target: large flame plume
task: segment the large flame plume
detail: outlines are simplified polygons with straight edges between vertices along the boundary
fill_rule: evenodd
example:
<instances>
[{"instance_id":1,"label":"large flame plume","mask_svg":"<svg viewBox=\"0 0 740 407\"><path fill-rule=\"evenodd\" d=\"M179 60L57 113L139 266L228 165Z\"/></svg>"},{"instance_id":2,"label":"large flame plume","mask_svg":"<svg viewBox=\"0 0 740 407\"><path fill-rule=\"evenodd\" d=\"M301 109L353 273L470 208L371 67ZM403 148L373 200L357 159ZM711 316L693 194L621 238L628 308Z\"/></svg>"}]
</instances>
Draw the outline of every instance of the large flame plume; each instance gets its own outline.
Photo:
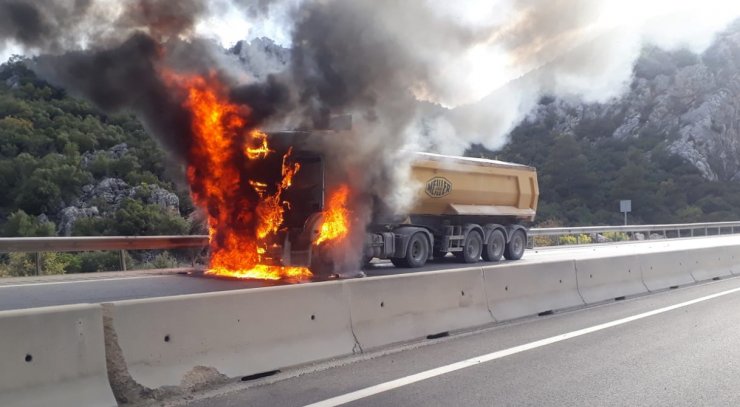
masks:
<instances>
[{"instance_id":1,"label":"large flame plume","mask_svg":"<svg viewBox=\"0 0 740 407\"><path fill-rule=\"evenodd\" d=\"M207 274L239 278L300 280L310 278L312 273L305 267L289 267L267 264L265 257L272 239L282 227L285 209L289 204L282 199L283 192L291 186L293 176L300 170L300 165L290 162L290 150L281 158L280 178L275 182L268 177L269 162L276 153L270 149L267 134L249 126L250 108L232 103L226 98L226 89L215 76L181 75L166 72L165 76L168 82L186 92L184 107L191 112L194 137L188 151L187 175L194 201L208 213L211 256Z\"/></svg>"},{"instance_id":2,"label":"large flame plume","mask_svg":"<svg viewBox=\"0 0 740 407\"><path fill-rule=\"evenodd\" d=\"M322 223L318 230L318 234L314 242L317 245L330 241L341 241L349 234L349 211L347 208L347 204L349 193L349 188L346 184L342 184L337 190L333 192L329 199L328 204L324 212L324 218Z\"/></svg>"}]
</instances>

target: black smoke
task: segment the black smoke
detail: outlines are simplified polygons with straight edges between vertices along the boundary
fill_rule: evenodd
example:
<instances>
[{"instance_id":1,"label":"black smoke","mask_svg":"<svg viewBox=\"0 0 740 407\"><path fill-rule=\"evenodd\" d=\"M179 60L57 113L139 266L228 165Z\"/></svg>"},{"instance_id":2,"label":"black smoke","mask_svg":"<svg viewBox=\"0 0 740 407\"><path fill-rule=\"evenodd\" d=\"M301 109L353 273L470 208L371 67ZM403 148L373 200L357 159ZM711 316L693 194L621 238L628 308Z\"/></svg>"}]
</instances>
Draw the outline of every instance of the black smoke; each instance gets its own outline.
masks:
<instances>
[{"instance_id":1,"label":"black smoke","mask_svg":"<svg viewBox=\"0 0 740 407\"><path fill-rule=\"evenodd\" d=\"M60 50L70 41L75 27L84 17L91 6L92 0L56 1L32 0L0 0L0 41L7 40L12 40L22 45L38 49L55 51Z\"/></svg>"},{"instance_id":2,"label":"black smoke","mask_svg":"<svg viewBox=\"0 0 740 407\"><path fill-rule=\"evenodd\" d=\"M184 157L188 147L187 141L191 136L189 112L182 107L182 100L162 80L158 68L161 52L160 45L147 35L142 33L137 33L117 47L98 51L81 51L71 52L58 56L40 56L31 65L44 77L53 83L59 84L92 102L104 111L115 112L126 110L134 112L137 116L168 150L180 158Z\"/></svg>"}]
</instances>

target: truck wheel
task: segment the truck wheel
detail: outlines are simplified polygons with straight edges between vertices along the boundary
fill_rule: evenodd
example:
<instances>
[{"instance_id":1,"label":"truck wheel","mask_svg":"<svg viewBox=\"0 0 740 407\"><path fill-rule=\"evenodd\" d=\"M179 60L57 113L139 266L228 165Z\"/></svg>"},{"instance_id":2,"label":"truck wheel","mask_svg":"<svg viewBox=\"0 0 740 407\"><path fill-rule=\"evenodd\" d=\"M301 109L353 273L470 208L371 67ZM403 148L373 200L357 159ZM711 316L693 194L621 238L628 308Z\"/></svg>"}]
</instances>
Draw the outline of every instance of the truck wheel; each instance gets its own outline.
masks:
<instances>
[{"instance_id":1,"label":"truck wheel","mask_svg":"<svg viewBox=\"0 0 740 407\"><path fill-rule=\"evenodd\" d=\"M482 253L482 257L485 261L494 262L501 260L506 245L505 241L505 237L502 231L496 228L490 235L488 244L485 245Z\"/></svg>"},{"instance_id":2,"label":"truck wheel","mask_svg":"<svg viewBox=\"0 0 740 407\"><path fill-rule=\"evenodd\" d=\"M421 233L415 233L409 240L406 252L406 256L403 258L391 258L391 262L397 267L416 268L424 266L427 260L429 253L429 247L426 237Z\"/></svg>"},{"instance_id":3,"label":"truck wheel","mask_svg":"<svg viewBox=\"0 0 740 407\"><path fill-rule=\"evenodd\" d=\"M524 232L519 229L514 232L511 237L510 242L506 246L504 253L504 257L509 260L519 260L523 255L525 250L526 244L526 236Z\"/></svg>"},{"instance_id":4,"label":"truck wheel","mask_svg":"<svg viewBox=\"0 0 740 407\"><path fill-rule=\"evenodd\" d=\"M463 250L462 252L455 252L455 256L461 261L468 263L474 263L478 262L482 252L483 246L483 240L481 234L475 230L471 230L465 240Z\"/></svg>"}]
</instances>

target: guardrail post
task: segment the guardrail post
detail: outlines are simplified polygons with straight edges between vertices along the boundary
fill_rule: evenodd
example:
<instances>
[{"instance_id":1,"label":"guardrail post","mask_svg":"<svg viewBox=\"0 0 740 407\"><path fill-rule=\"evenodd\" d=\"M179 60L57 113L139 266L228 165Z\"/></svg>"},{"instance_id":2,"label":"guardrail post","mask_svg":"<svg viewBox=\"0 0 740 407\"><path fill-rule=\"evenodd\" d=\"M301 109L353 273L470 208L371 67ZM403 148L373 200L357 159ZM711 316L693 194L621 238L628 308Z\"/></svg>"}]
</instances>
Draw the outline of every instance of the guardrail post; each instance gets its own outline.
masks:
<instances>
[{"instance_id":1,"label":"guardrail post","mask_svg":"<svg viewBox=\"0 0 740 407\"><path fill-rule=\"evenodd\" d=\"M123 249L122 248L119 252L120 262L121 271L125 271L127 270L126 265L126 251Z\"/></svg>"},{"instance_id":2,"label":"guardrail post","mask_svg":"<svg viewBox=\"0 0 740 407\"><path fill-rule=\"evenodd\" d=\"M38 276L42 274L41 255L41 253L40 252L36 252L35 255L35 267L36 275Z\"/></svg>"}]
</instances>

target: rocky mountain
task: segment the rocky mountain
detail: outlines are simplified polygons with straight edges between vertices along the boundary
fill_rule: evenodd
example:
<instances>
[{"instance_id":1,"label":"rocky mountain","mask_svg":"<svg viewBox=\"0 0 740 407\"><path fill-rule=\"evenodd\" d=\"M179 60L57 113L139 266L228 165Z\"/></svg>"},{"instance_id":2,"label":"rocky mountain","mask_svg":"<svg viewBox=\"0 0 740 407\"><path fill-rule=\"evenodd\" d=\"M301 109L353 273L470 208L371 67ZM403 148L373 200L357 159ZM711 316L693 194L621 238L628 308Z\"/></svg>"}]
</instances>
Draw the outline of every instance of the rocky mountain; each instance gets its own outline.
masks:
<instances>
[{"instance_id":1,"label":"rocky mountain","mask_svg":"<svg viewBox=\"0 0 740 407\"><path fill-rule=\"evenodd\" d=\"M545 98L524 126L533 125L545 126L555 134L574 135L592 130L591 139L608 137L619 140L639 139L646 137L661 138L666 144L667 150L687 160L709 181L740 181L740 20L718 37L704 53L697 55L685 50L667 51L656 48L645 49L636 64L630 90L618 99L602 104L583 104Z\"/></svg>"}]
</instances>

